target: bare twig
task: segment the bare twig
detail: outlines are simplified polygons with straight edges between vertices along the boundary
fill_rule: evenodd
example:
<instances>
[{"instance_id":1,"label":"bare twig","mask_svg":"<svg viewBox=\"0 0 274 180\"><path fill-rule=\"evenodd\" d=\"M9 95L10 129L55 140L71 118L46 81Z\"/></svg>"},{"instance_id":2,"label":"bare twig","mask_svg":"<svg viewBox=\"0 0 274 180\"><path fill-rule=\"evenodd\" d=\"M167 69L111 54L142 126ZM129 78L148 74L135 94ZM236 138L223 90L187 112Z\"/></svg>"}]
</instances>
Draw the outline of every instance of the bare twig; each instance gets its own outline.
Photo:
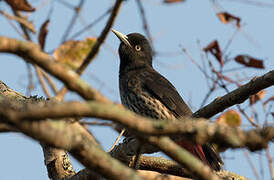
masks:
<instances>
[{"instance_id":1,"label":"bare twig","mask_svg":"<svg viewBox=\"0 0 274 180\"><path fill-rule=\"evenodd\" d=\"M274 170L272 164L273 160L272 162L272 158L269 147L268 148L267 146L266 151L268 162L268 164L270 172L271 178L274 179Z\"/></svg>"},{"instance_id":2,"label":"bare twig","mask_svg":"<svg viewBox=\"0 0 274 180\"><path fill-rule=\"evenodd\" d=\"M261 179L256 169L249 156L249 154L247 150L245 150L243 151L245 156L248 161L251 168L253 172L255 177L256 177L257 180L261 180Z\"/></svg>"},{"instance_id":3,"label":"bare twig","mask_svg":"<svg viewBox=\"0 0 274 180\"><path fill-rule=\"evenodd\" d=\"M119 141L123 134L124 134L125 130L124 128L120 133L118 137L116 139L114 143L110 149L109 148L109 152L113 150L113 149Z\"/></svg>"},{"instance_id":4,"label":"bare twig","mask_svg":"<svg viewBox=\"0 0 274 180\"><path fill-rule=\"evenodd\" d=\"M41 85L44 92L49 99L51 96L48 90L48 88L43 78L42 71L41 73L42 70L37 66L35 66L35 69Z\"/></svg>"},{"instance_id":5,"label":"bare twig","mask_svg":"<svg viewBox=\"0 0 274 180\"><path fill-rule=\"evenodd\" d=\"M69 34L73 28L82 8L83 4L84 4L85 0L81 0L78 5L78 6L74 8L74 15L71 20L70 23L64 33L61 40L61 43L64 43L66 41Z\"/></svg>"},{"instance_id":6,"label":"bare twig","mask_svg":"<svg viewBox=\"0 0 274 180\"><path fill-rule=\"evenodd\" d=\"M155 52L154 48L151 34L149 28L149 24L148 24L144 8L142 3L141 0L136 0L136 2L138 6L140 13L143 25L143 27L147 37L148 37L149 40L152 48L152 50L155 54Z\"/></svg>"},{"instance_id":7,"label":"bare twig","mask_svg":"<svg viewBox=\"0 0 274 180\"><path fill-rule=\"evenodd\" d=\"M69 39L73 39L77 37L87 30L88 29L89 29L99 22L107 15L111 12L112 8L110 8L105 11L107 12L105 12L91 23L86 26L82 29L72 35Z\"/></svg>"},{"instance_id":8,"label":"bare twig","mask_svg":"<svg viewBox=\"0 0 274 180\"><path fill-rule=\"evenodd\" d=\"M274 85L274 69L266 74L260 77L256 77L254 78L248 83L229 93L222 97L216 98L213 102L197 111L192 115L195 117L200 117L209 118L216 114L233 105L242 103L243 102L250 96L257 93L261 90Z\"/></svg>"},{"instance_id":9,"label":"bare twig","mask_svg":"<svg viewBox=\"0 0 274 180\"><path fill-rule=\"evenodd\" d=\"M253 119L249 117L245 111L239 106L241 105L237 105L238 110L243 114L241 115L245 115L244 116L252 126L257 127L261 127L259 125L255 123Z\"/></svg>"},{"instance_id":10,"label":"bare twig","mask_svg":"<svg viewBox=\"0 0 274 180\"><path fill-rule=\"evenodd\" d=\"M2 14L7 18L11 20L15 20L16 21L25 27L29 30L34 33L36 33L36 29L35 29L34 25L25 18L20 16L13 16L6 13L5 11L1 10L0 11L1 15Z\"/></svg>"},{"instance_id":11,"label":"bare twig","mask_svg":"<svg viewBox=\"0 0 274 180\"><path fill-rule=\"evenodd\" d=\"M28 80L29 80L26 93L29 97L30 96L32 91L34 88L33 75L31 65L30 63L26 62L27 69L28 73Z\"/></svg>"},{"instance_id":12,"label":"bare twig","mask_svg":"<svg viewBox=\"0 0 274 180\"><path fill-rule=\"evenodd\" d=\"M55 84L52 80L47 73L42 70L41 71L43 76L47 81L50 86L50 87L55 94L58 92L57 88Z\"/></svg>"}]
</instances>

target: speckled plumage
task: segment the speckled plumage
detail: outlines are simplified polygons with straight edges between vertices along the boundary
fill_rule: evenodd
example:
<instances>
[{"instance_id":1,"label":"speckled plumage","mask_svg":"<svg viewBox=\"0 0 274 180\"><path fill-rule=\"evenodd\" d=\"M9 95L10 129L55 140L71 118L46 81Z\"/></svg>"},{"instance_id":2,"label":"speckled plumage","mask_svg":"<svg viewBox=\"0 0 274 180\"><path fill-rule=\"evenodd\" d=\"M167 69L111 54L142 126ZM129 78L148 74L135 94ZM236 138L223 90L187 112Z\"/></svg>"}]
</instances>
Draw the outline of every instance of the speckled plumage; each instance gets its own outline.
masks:
<instances>
[{"instance_id":1,"label":"speckled plumage","mask_svg":"<svg viewBox=\"0 0 274 180\"><path fill-rule=\"evenodd\" d=\"M124 75L120 75L119 81L120 95L122 103L125 106L129 109L139 114L144 116L149 117L156 119L175 119L175 117L171 111L160 101L156 98L148 91L147 91L146 87L143 87L144 83L142 83L142 79L144 79L145 73L144 72L138 73L138 69L137 71L132 70L131 72Z\"/></svg>"},{"instance_id":2,"label":"speckled plumage","mask_svg":"<svg viewBox=\"0 0 274 180\"><path fill-rule=\"evenodd\" d=\"M119 82L120 95L122 104L132 111L140 115L156 119L168 119L172 120L184 116L191 116L192 112L183 100L173 85L168 80L152 68L152 51L148 41L147 41L145 37L137 33L133 33L126 36L115 33L121 41L122 41L119 48L120 61ZM201 146L197 144L194 144L189 141L176 142L192 153L205 163L211 166L215 170L219 170L222 162L219 156L210 145Z\"/></svg>"}]
</instances>

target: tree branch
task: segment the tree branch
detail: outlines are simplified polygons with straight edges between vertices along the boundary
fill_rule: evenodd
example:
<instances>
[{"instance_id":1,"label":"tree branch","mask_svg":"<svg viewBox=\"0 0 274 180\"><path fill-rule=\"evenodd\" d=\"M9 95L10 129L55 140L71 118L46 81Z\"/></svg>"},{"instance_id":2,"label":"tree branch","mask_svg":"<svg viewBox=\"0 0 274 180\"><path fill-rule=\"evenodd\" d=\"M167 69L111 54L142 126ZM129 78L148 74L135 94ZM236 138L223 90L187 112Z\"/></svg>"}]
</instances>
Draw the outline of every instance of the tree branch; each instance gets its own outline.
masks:
<instances>
[{"instance_id":1,"label":"tree branch","mask_svg":"<svg viewBox=\"0 0 274 180\"><path fill-rule=\"evenodd\" d=\"M20 131L29 136L35 139L53 146L68 150L72 155L88 168L95 171L105 177L111 179L117 179L117 180L121 178L121 174L123 171L123 178L128 179L142 179L132 170L124 165L122 165L119 161L112 158L98 145L93 137L82 126L77 123L74 123L62 121L47 120L43 121L24 121L7 119L3 119L3 117L1 114L1 121L2 121L14 124Z\"/></svg>"},{"instance_id":2,"label":"tree branch","mask_svg":"<svg viewBox=\"0 0 274 180\"><path fill-rule=\"evenodd\" d=\"M242 103L252 95L253 95L264 89L274 85L274 70L273 70L259 77L254 77L251 81L231 92L221 97L216 98L215 100L206 106L200 109L193 114L193 117L200 117L209 118L233 105Z\"/></svg>"},{"instance_id":3,"label":"tree branch","mask_svg":"<svg viewBox=\"0 0 274 180\"><path fill-rule=\"evenodd\" d=\"M88 168L95 171L105 177L111 179L121 179L121 172L124 178L131 179L142 179L135 172L107 154L98 144L91 134L82 126L79 123L62 120L57 121L48 119L43 121L36 121L38 122L31 121L9 120L5 118L5 115L0 115L0 122L16 127L20 131L29 136L41 142L43 142L51 146L68 150L72 155ZM36 98L27 98L7 87L4 83L0 83L0 99L1 103L11 110L12 109L14 110L14 114L25 111L27 108L28 104L38 107L42 107L46 104L54 104L54 102L48 102L33 100ZM49 162L45 162L47 166L53 167L57 171L62 170L65 166L69 176L65 175L66 178L72 176L74 173L70 164L67 164L66 152L61 160L54 157L48 158ZM52 178L63 178L62 173L50 171L52 173L48 176ZM46 152L44 156L50 156L50 152ZM64 161L61 163L54 163L57 161ZM62 167L55 167L58 165L62 165ZM10 95L7 97L4 95Z\"/></svg>"},{"instance_id":4,"label":"tree branch","mask_svg":"<svg viewBox=\"0 0 274 180\"><path fill-rule=\"evenodd\" d=\"M216 143L223 148L240 148L247 147L252 151L261 149L267 147L268 142L274 138L274 127L266 127L262 129L253 129L248 131L244 131L237 128L233 128L216 123L212 124L208 123L205 119L193 119L185 117L173 121L163 120L162 121L141 117L127 110L115 105L95 102L67 102L56 104L49 104L43 107L39 107L32 105L28 105L24 112L16 112L8 108L2 103L0 103L0 114L9 119L19 121L26 120L41 120L47 118L85 117L93 117L110 120L121 124L131 131L136 134L155 135L167 135L172 136L175 138L185 138L200 144L204 144L208 142Z\"/></svg>"},{"instance_id":5,"label":"tree branch","mask_svg":"<svg viewBox=\"0 0 274 180\"><path fill-rule=\"evenodd\" d=\"M72 165L65 150L61 149L53 148L44 143L40 143L43 149L45 161L45 164L47 168L48 173L48 177L53 180L57 180L70 177L74 175L75 173L72 167ZM21 111L23 106L22 104L30 103L34 103L36 104L40 102L38 101L44 101L44 99L33 97L28 98L22 95L11 89L6 85L0 81L0 97L4 96L17 102L21 102L22 103L11 105L10 102L7 106L17 111ZM20 132L20 130L16 129L14 126L3 123L0 123L0 131L5 132L5 131L12 132Z\"/></svg>"}]
</instances>

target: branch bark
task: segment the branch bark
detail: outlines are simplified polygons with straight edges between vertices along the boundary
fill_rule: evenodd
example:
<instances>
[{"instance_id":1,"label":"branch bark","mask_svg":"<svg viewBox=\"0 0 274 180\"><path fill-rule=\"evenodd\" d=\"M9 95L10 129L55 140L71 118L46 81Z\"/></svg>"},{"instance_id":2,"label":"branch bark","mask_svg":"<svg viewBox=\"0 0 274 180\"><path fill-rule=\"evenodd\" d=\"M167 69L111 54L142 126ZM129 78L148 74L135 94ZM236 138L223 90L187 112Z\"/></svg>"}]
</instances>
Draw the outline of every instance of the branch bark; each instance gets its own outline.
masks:
<instances>
[{"instance_id":1,"label":"branch bark","mask_svg":"<svg viewBox=\"0 0 274 180\"><path fill-rule=\"evenodd\" d=\"M39 141L51 146L68 150L72 155L88 168L108 179L121 179L121 177L127 179L144 179L139 177L136 172L122 164L118 160L114 159L102 149L91 134L82 126L76 122L71 122L63 119L58 121L49 119L42 121L31 121L25 120L21 121L18 119L11 120L6 119L4 113L0 117L0 122L14 127L23 133ZM35 105L31 104L32 101L36 98L27 98L9 88L4 84L0 82L0 100L3 106L4 104L9 110L13 109L14 114L25 111L28 107L29 104L38 107L36 108L42 107L46 104L54 104L54 102L48 102L40 101L35 103ZM71 165L67 164L66 156L63 156L62 163L50 164L51 163L55 163L57 159L53 159L46 165L51 165L55 170L59 170L65 168L67 173L64 177L68 178L74 175ZM62 178L59 171L50 175L51 178ZM59 168L54 166L62 164L64 167ZM28 99L29 103L26 103L26 99ZM49 153L45 153L45 155L49 155ZM95 177L93 172L93 177Z\"/></svg>"},{"instance_id":2,"label":"branch bark","mask_svg":"<svg viewBox=\"0 0 274 180\"><path fill-rule=\"evenodd\" d=\"M250 96L255 94L264 89L274 85L274 70L273 70L259 77L255 77L249 82L245 84L231 92L221 97L216 98L214 101L202 108L197 111L193 114L193 117L200 117L209 118L233 105L242 103L250 97Z\"/></svg>"},{"instance_id":3,"label":"branch bark","mask_svg":"<svg viewBox=\"0 0 274 180\"><path fill-rule=\"evenodd\" d=\"M262 129L258 128L251 129L253 130L244 131L238 128L233 128L216 123L212 124L208 123L204 118L194 119L184 117L174 121L162 120L161 121L142 117L135 114L128 110L121 108L117 105L101 103L92 101L90 102L67 102L55 104L49 104L39 108L35 105L28 105L23 112L16 112L8 108L2 103L0 103L0 114L8 119L12 121L20 121L27 120L37 122L34 120L42 120L46 118L55 118L53 119L72 117L93 117L110 120L121 124L138 136L140 135L149 135L153 136L166 135L171 136L177 139L182 139L182 138L190 140L200 144L204 144L208 142L216 143L223 148L240 148L247 147L252 151L266 148L268 143L274 138L274 127L268 126Z\"/></svg>"}]
</instances>

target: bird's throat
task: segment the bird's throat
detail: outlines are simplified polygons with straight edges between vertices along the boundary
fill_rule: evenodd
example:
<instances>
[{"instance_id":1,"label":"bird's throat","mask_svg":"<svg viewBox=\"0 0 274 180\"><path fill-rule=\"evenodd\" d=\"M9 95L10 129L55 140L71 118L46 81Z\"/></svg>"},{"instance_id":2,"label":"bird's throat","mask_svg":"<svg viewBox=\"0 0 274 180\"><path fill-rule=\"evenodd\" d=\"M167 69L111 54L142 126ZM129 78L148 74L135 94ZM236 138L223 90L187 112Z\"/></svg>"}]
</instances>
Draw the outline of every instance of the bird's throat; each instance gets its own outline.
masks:
<instances>
[{"instance_id":1,"label":"bird's throat","mask_svg":"<svg viewBox=\"0 0 274 180\"><path fill-rule=\"evenodd\" d=\"M120 66L119 75L123 75L122 74L131 72L135 71L139 71L143 69L149 68L153 68L152 67L146 64L136 64L128 65L124 66L121 62Z\"/></svg>"}]
</instances>

